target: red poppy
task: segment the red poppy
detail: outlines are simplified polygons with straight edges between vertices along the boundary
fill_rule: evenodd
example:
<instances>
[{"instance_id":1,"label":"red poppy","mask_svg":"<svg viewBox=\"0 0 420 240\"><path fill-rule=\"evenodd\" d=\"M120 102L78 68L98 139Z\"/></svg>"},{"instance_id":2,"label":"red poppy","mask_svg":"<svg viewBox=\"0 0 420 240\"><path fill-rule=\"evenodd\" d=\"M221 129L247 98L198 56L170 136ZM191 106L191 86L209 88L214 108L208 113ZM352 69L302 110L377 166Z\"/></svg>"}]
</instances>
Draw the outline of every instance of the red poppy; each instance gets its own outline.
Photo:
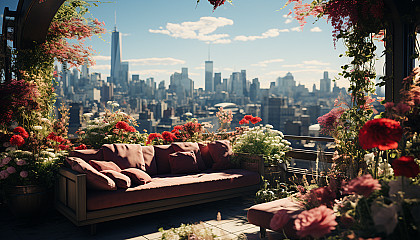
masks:
<instances>
[{"instance_id":1,"label":"red poppy","mask_svg":"<svg viewBox=\"0 0 420 240\"><path fill-rule=\"evenodd\" d=\"M239 121L240 126L241 125L250 123L249 122L249 121L245 119L243 119Z\"/></svg>"},{"instance_id":2,"label":"red poppy","mask_svg":"<svg viewBox=\"0 0 420 240\"><path fill-rule=\"evenodd\" d=\"M123 121L119 121L118 123L117 121L116 128L125 130L129 127L128 123L127 123Z\"/></svg>"},{"instance_id":3,"label":"red poppy","mask_svg":"<svg viewBox=\"0 0 420 240\"><path fill-rule=\"evenodd\" d=\"M18 126L20 127L16 127L13 131L13 132L18 134L24 138L28 138L29 136L29 135L26 130L22 127Z\"/></svg>"},{"instance_id":4,"label":"red poppy","mask_svg":"<svg viewBox=\"0 0 420 240\"><path fill-rule=\"evenodd\" d=\"M136 129L132 126L128 126L125 130L128 132L136 132Z\"/></svg>"},{"instance_id":5,"label":"red poppy","mask_svg":"<svg viewBox=\"0 0 420 240\"><path fill-rule=\"evenodd\" d=\"M359 135L359 143L363 149L371 149L376 147L380 150L385 150L394 149L398 147L398 143L402 136L402 129L398 121L384 118L379 119L374 119L367 122L365 124L360 130Z\"/></svg>"},{"instance_id":6,"label":"red poppy","mask_svg":"<svg viewBox=\"0 0 420 240\"><path fill-rule=\"evenodd\" d=\"M252 124L255 124L263 120L259 117L254 117L250 120Z\"/></svg>"},{"instance_id":7,"label":"red poppy","mask_svg":"<svg viewBox=\"0 0 420 240\"><path fill-rule=\"evenodd\" d=\"M175 134L167 131L164 131L162 134L163 139L168 142L173 142L176 138Z\"/></svg>"},{"instance_id":8,"label":"red poppy","mask_svg":"<svg viewBox=\"0 0 420 240\"><path fill-rule=\"evenodd\" d=\"M249 121L254 117L251 115L245 115L243 119L247 120L248 121Z\"/></svg>"},{"instance_id":9,"label":"red poppy","mask_svg":"<svg viewBox=\"0 0 420 240\"><path fill-rule=\"evenodd\" d=\"M413 178L417 176L420 172L420 169L418 164L414 161L414 157L410 156L403 156L398 159L394 160L392 163L392 167L394 171L394 175L397 176L403 176Z\"/></svg>"},{"instance_id":10,"label":"red poppy","mask_svg":"<svg viewBox=\"0 0 420 240\"><path fill-rule=\"evenodd\" d=\"M15 135L13 136L12 136L10 140L10 144L15 145L20 147L21 146L25 143L25 142L24 138L20 135Z\"/></svg>"},{"instance_id":11,"label":"red poppy","mask_svg":"<svg viewBox=\"0 0 420 240\"><path fill-rule=\"evenodd\" d=\"M76 150L83 150L87 149L87 146L84 144L83 144L79 145L79 146L74 149Z\"/></svg>"}]
</instances>

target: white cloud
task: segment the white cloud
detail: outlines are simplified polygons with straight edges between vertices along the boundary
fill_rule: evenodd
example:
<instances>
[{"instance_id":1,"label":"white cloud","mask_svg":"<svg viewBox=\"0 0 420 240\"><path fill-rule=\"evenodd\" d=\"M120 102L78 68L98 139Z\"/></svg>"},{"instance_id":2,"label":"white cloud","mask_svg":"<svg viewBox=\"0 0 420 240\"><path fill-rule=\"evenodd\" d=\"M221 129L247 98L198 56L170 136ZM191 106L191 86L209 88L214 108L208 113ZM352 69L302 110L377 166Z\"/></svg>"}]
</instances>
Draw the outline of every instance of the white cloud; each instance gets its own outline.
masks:
<instances>
[{"instance_id":1,"label":"white cloud","mask_svg":"<svg viewBox=\"0 0 420 240\"><path fill-rule=\"evenodd\" d=\"M171 23L167 23L165 28L161 27L155 30L153 29L149 29L149 32L154 33L158 33L168 35L175 38L190 39L195 39L209 43L218 44L226 44L231 42L229 38L229 34L211 34L219 28L224 26L233 25L233 20L227 18L221 17L201 17L199 21L193 22Z\"/></svg>"},{"instance_id":2,"label":"white cloud","mask_svg":"<svg viewBox=\"0 0 420 240\"><path fill-rule=\"evenodd\" d=\"M302 31L301 27L295 27L290 29L291 31L300 32Z\"/></svg>"},{"instance_id":3,"label":"white cloud","mask_svg":"<svg viewBox=\"0 0 420 240\"><path fill-rule=\"evenodd\" d=\"M259 39L264 39L269 38L276 37L280 35L280 32L289 32L289 30L287 29L270 29L258 36L245 36L243 35L237 36L233 39L236 41L253 41Z\"/></svg>"},{"instance_id":4,"label":"white cloud","mask_svg":"<svg viewBox=\"0 0 420 240\"><path fill-rule=\"evenodd\" d=\"M309 30L312 32L322 32L322 29L318 27L315 27Z\"/></svg>"},{"instance_id":5,"label":"white cloud","mask_svg":"<svg viewBox=\"0 0 420 240\"><path fill-rule=\"evenodd\" d=\"M126 37L127 36L131 36L131 33L121 33L122 36Z\"/></svg>"},{"instance_id":6,"label":"white cloud","mask_svg":"<svg viewBox=\"0 0 420 240\"><path fill-rule=\"evenodd\" d=\"M319 60L310 60L308 61L303 61L303 64L308 65L324 66L330 65L330 63L318 61Z\"/></svg>"},{"instance_id":7,"label":"white cloud","mask_svg":"<svg viewBox=\"0 0 420 240\"><path fill-rule=\"evenodd\" d=\"M286 19L285 24L293 23L291 22L294 20L290 19Z\"/></svg>"},{"instance_id":8,"label":"white cloud","mask_svg":"<svg viewBox=\"0 0 420 240\"><path fill-rule=\"evenodd\" d=\"M261 61L255 64L251 64L251 66L266 67L267 67L268 64L273 63L283 62L285 60L283 59L273 59L269 60Z\"/></svg>"},{"instance_id":9,"label":"white cloud","mask_svg":"<svg viewBox=\"0 0 420 240\"><path fill-rule=\"evenodd\" d=\"M94 71L97 70L110 70L111 68L110 64L98 64L100 65L95 65L90 68Z\"/></svg>"},{"instance_id":10,"label":"white cloud","mask_svg":"<svg viewBox=\"0 0 420 240\"><path fill-rule=\"evenodd\" d=\"M137 65L172 65L185 64L185 61L183 60L173 58L169 57L165 57L167 58L148 58L132 59L125 60L127 61L131 64L136 66Z\"/></svg>"},{"instance_id":11,"label":"white cloud","mask_svg":"<svg viewBox=\"0 0 420 240\"><path fill-rule=\"evenodd\" d=\"M103 56L99 55L97 56L93 56L93 60L98 61L110 61L111 59L111 57L109 56Z\"/></svg>"}]
</instances>

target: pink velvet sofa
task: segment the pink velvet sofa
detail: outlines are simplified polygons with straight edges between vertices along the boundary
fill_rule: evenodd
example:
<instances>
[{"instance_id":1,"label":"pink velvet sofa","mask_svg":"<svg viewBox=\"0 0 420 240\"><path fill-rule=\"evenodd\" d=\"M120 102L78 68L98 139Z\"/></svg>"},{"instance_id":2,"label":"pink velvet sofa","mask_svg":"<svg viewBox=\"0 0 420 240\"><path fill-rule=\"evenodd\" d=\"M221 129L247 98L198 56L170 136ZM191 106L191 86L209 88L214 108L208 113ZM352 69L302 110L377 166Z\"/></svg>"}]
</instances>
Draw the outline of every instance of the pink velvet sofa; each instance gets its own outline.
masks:
<instances>
[{"instance_id":1,"label":"pink velvet sofa","mask_svg":"<svg viewBox=\"0 0 420 240\"><path fill-rule=\"evenodd\" d=\"M169 145L145 146L133 144L106 144L100 149L77 150L70 153L65 167L61 168L56 189L55 208L77 226L90 225L93 233L96 228L96 223L138 215L240 196L244 195L253 194L258 190L263 169L263 162L248 162L240 166L233 167L230 161L232 154L230 143L226 141L216 141L206 145L194 143L173 143Z\"/></svg>"}]
</instances>

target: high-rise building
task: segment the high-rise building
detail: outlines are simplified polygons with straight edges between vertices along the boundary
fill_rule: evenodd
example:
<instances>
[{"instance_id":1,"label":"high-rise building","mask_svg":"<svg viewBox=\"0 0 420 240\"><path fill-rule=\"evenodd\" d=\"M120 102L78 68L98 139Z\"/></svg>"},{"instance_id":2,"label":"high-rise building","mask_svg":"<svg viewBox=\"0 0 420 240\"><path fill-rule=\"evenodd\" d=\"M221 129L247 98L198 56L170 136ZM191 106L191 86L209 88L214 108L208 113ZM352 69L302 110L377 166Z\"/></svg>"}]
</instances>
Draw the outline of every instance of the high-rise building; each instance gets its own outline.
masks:
<instances>
[{"instance_id":1,"label":"high-rise building","mask_svg":"<svg viewBox=\"0 0 420 240\"><path fill-rule=\"evenodd\" d=\"M328 76L328 72L326 71L324 71L324 75L323 79L320 79L320 92L325 93L330 93L331 91L331 80Z\"/></svg>"},{"instance_id":2,"label":"high-rise building","mask_svg":"<svg viewBox=\"0 0 420 240\"><path fill-rule=\"evenodd\" d=\"M242 85L243 91L242 89L242 94L246 96L248 96L247 82L246 75L246 70L241 70L240 81Z\"/></svg>"},{"instance_id":3,"label":"high-rise building","mask_svg":"<svg viewBox=\"0 0 420 240\"><path fill-rule=\"evenodd\" d=\"M127 90L128 89L129 77L129 62L125 62L127 61L121 63L120 81L120 84L123 90Z\"/></svg>"},{"instance_id":4,"label":"high-rise building","mask_svg":"<svg viewBox=\"0 0 420 240\"><path fill-rule=\"evenodd\" d=\"M112 84L116 85L120 84L121 80L121 72L122 68L121 63L121 55L122 49L121 36L120 32L118 32L116 27L115 27L113 33L112 31L111 50L111 76L110 76Z\"/></svg>"},{"instance_id":5,"label":"high-rise building","mask_svg":"<svg viewBox=\"0 0 420 240\"><path fill-rule=\"evenodd\" d=\"M260 90L260 83L258 78L254 78L252 81L250 88L249 96L251 100L252 101L256 101L258 98Z\"/></svg>"},{"instance_id":6,"label":"high-rise building","mask_svg":"<svg viewBox=\"0 0 420 240\"><path fill-rule=\"evenodd\" d=\"M212 92L214 91L213 74L213 61L205 61L205 91L208 92Z\"/></svg>"},{"instance_id":7,"label":"high-rise building","mask_svg":"<svg viewBox=\"0 0 420 240\"><path fill-rule=\"evenodd\" d=\"M222 80L221 77L221 73L214 73L214 90L215 92L217 88L221 89Z\"/></svg>"}]
</instances>

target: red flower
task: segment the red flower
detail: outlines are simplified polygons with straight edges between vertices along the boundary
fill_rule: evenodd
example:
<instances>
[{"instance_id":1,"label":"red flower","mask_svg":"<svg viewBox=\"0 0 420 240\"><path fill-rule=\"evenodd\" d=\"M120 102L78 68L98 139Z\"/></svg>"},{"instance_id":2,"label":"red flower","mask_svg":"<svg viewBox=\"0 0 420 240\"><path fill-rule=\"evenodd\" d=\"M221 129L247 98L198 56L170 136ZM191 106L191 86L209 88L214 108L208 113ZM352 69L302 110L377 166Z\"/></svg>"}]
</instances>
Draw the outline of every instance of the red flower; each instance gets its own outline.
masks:
<instances>
[{"instance_id":1,"label":"red flower","mask_svg":"<svg viewBox=\"0 0 420 240\"><path fill-rule=\"evenodd\" d=\"M128 123L127 123L123 121L119 121L118 123L117 121L116 128L125 130L129 127Z\"/></svg>"},{"instance_id":2,"label":"red flower","mask_svg":"<svg viewBox=\"0 0 420 240\"><path fill-rule=\"evenodd\" d=\"M250 120L252 124L255 124L263 120L259 117L254 117Z\"/></svg>"},{"instance_id":3,"label":"red flower","mask_svg":"<svg viewBox=\"0 0 420 240\"><path fill-rule=\"evenodd\" d=\"M13 131L13 132L18 134L24 138L28 138L29 136L29 135L26 130L22 127L18 126L20 127L16 127Z\"/></svg>"},{"instance_id":4,"label":"red flower","mask_svg":"<svg viewBox=\"0 0 420 240\"><path fill-rule=\"evenodd\" d=\"M212 10L216 10L216 8L224 4L225 2L225 0L208 0L210 3L211 4L214 6L214 9Z\"/></svg>"},{"instance_id":5,"label":"red flower","mask_svg":"<svg viewBox=\"0 0 420 240\"><path fill-rule=\"evenodd\" d=\"M380 185L378 180L373 178L370 174L367 174L360 177L354 179L350 181L347 185L343 187L344 191L344 193L351 194L356 193L354 194L362 195L365 197L369 197L373 191L381 189L381 185Z\"/></svg>"},{"instance_id":6,"label":"red flower","mask_svg":"<svg viewBox=\"0 0 420 240\"><path fill-rule=\"evenodd\" d=\"M50 140L58 142L63 142L65 139L62 137L57 135L53 132L51 132L47 137L48 140Z\"/></svg>"},{"instance_id":7,"label":"red flower","mask_svg":"<svg viewBox=\"0 0 420 240\"><path fill-rule=\"evenodd\" d=\"M240 125L247 124L249 123L249 121L245 119L243 119L240 121L239 122Z\"/></svg>"},{"instance_id":8,"label":"red flower","mask_svg":"<svg viewBox=\"0 0 420 240\"><path fill-rule=\"evenodd\" d=\"M68 145L61 144L58 146L60 150L67 150L71 147Z\"/></svg>"},{"instance_id":9,"label":"red flower","mask_svg":"<svg viewBox=\"0 0 420 240\"><path fill-rule=\"evenodd\" d=\"M13 136L12 136L10 140L10 144L15 145L20 147L21 146L25 143L25 142L24 138L20 135L15 135Z\"/></svg>"},{"instance_id":10,"label":"red flower","mask_svg":"<svg viewBox=\"0 0 420 240\"><path fill-rule=\"evenodd\" d=\"M311 204L312 205L316 206L325 205L329 207L333 206L336 195L335 194L331 189L330 187L320 187L315 189L311 189L308 194L304 195Z\"/></svg>"},{"instance_id":11,"label":"red flower","mask_svg":"<svg viewBox=\"0 0 420 240\"><path fill-rule=\"evenodd\" d=\"M171 132L177 134L175 133L179 133L179 130L180 132L183 128L183 126L182 125L178 125L176 126L175 126Z\"/></svg>"},{"instance_id":12,"label":"red flower","mask_svg":"<svg viewBox=\"0 0 420 240\"><path fill-rule=\"evenodd\" d=\"M147 144L150 144L154 139L158 138L163 139L162 135L158 133L151 133L150 135L149 133Z\"/></svg>"},{"instance_id":13,"label":"red flower","mask_svg":"<svg viewBox=\"0 0 420 240\"><path fill-rule=\"evenodd\" d=\"M414 157L410 156L403 156L398 159L394 160L392 163L392 167L394 171L394 175L397 176L403 176L413 178L417 176L420 172L419 165L414 161Z\"/></svg>"},{"instance_id":14,"label":"red flower","mask_svg":"<svg viewBox=\"0 0 420 240\"><path fill-rule=\"evenodd\" d=\"M359 135L359 143L363 149L371 149L376 147L380 150L385 150L394 149L398 147L398 143L402 136L402 129L398 121L384 118L379 119L374 119L367 122L365 124L360 130Z\"/></svg>"},{"instance_id":15,"label":"red flower","mask_svg":"<svg viewBox=\"0 0 420 240\"><path fill-rule=\"evenodd\" d=\"M297 235L301 238L305 237L309 235L315 238L319 238L329 233L334 230L337 223L335 220L336 217L333 210L326 207L326 206L322 205L322 206L305 211L304 211L298 215L294 223L297 231Z\"/></svg>"},{"instance_id":16,"label":"red flower","mask_svg":"<svg viewBox=\"0 0 420 240\"><path fill-rule=\"evenodd\" d=\"M164 131L162 134L163 140L165 140L167 142L173 142L176 138L175 134L167 131Z\"/></svg>"},{"instance_id":17,"label":"red flower","mask_svg":"<svg viewBox=\"0 0 420 240\"><path fill-rule=\"evenodd\" d=\"M125 130L128 132L136 132L136 129L132 126L128 126Z\"/></svg>"},{"instance_id":18,"label":"red flower","mask_svg":"<svg viewBox=\"0 0 420 240\"><path fill-rule=\"evenodd\" d=\"M60 143L64 141L65 139L64 138L60 136L56 136L55 139L56 142L60 142Z\"/></svg>"},{"instance_id":19,"label":"red flower","mask_svg":"<svg viewBox=\"0 0 420 240\"><path fill-rule=\"evenodd\" d=\"M79 145L79 146L74 149L76 150L82 150L87 149L87 146L84 144L83 144Z\"/></svg>"},{"instance_id":20,"label":"red flower","mask_svg":"<svg viewBox=\"0 0 420 240\"><path fill-rule=\"evenodd\" d=\"M250 120L254 117L251 115L245 115L243 119L247 120L248 121L252 121Z\"/></svg>"}]
</instances>

